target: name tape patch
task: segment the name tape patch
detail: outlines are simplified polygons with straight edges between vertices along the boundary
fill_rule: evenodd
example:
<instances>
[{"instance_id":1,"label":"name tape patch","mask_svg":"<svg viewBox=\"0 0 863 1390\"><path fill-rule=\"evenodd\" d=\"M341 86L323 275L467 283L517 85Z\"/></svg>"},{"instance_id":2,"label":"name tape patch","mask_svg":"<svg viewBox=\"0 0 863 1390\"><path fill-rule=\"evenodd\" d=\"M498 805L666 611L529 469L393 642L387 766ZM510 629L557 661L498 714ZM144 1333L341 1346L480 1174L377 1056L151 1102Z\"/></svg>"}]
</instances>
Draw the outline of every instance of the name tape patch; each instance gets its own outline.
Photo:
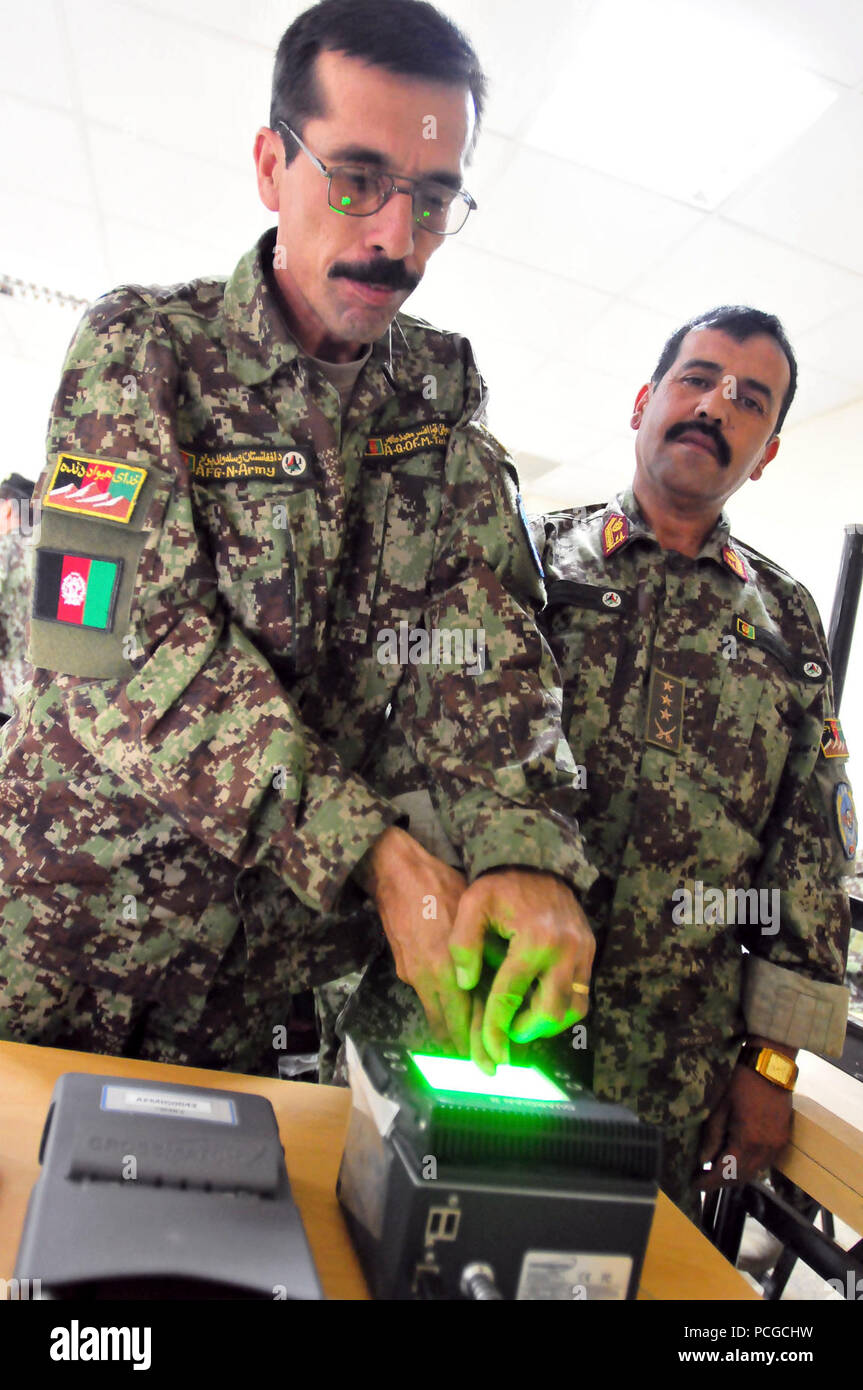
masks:
<instances>
[{"instance_id":1,"label":"name tape patch","mask_svg":"<svg viewBox=\"0 0 863 1390\"><path fill-rule=\"evenodd\" d=\"M427 449L446 447L452 428L449 424L442 421L429 421L399 432L368 438L364 457L374 458L383 457L404 458Z\"/></svg>"},{"instance_id":2,"label":"name tape patch","mask_svg":"<svg viewBox=\"0 0 863 1390\"><path fill-rule=\"evenodd\" d=\"M59 550L41 549L36 551L33 616L39 619L104 631L113 631L114 612L123 566L122 559L78 554Z\"/></svg>"},{"instance_id":3,"label":"name tape patch","mask_svg":"<svg viewBox=\"0 0 863 1390\"><path fill-rule=\"evenodd\" d=\"M127 524L131 521L148 470L142 466L118 463L76 454L60 454L43 501L43 506L80 515Z\"/></svg>"},{"instance_id":4,"label":"name tape patch","mask_svg":"<svg viewBox=\"0 0 863 1390\"><path fill-rule=\"evenodd\" d=\"M211 482L227 482L250 479L280 481L311 478L312 470L308 457L296 449L247 449L210 453L206 452L194 454L186 451L180 451L192 477Z\"/></svg>"}]
</instances>

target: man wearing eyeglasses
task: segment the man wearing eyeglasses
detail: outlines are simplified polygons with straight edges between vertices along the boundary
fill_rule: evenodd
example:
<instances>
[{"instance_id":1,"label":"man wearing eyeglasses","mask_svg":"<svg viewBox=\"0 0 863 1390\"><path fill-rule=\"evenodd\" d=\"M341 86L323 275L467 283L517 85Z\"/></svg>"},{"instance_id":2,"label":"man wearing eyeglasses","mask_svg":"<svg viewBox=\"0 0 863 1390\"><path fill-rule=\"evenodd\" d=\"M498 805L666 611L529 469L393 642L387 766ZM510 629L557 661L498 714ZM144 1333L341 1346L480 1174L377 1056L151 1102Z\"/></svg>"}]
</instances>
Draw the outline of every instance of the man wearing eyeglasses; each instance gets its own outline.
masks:
<instances>
[{"instance_id":1,"label":"man wearing eyeglasses","mask_svg":"<svg viewBox=\"0 0 863 1390\"><path fill-rule=\"evenodd\" d=\"M471 1026L492 1062L506 1059L509 1031L528 1038L558 1031L582 1015L594 941L573 892L593 880L565 806L574 768L561 734L554 667L532 620L544 594L506 455L482 426L483 389L467 342L397 313L446 237L459 231L474 204L461 183L483 104L484 79L468 41L431 7L408 0L325 0L291 25L277 51L270 126L256 135L255 158L260 198L279 220L229 277L164 288L125 287L95 303L69 351L51 422L31 629L35 675L6 731L0 766L3 885L0 897L0 1036L239 1070L271 1070L289 994L342 974L382 940L373 902L400 977L415 988L437 1038L467 1056ZM399 688L400 732L427 776L462 867L446 865L411 834L402 808L375 789L370 755ZM473 1000L486 928L510 942L489 994ZM454 636L483 653L483 661L461 661ZM450 637L429 660L429 639Z\"/></svg>"}]
</instances>

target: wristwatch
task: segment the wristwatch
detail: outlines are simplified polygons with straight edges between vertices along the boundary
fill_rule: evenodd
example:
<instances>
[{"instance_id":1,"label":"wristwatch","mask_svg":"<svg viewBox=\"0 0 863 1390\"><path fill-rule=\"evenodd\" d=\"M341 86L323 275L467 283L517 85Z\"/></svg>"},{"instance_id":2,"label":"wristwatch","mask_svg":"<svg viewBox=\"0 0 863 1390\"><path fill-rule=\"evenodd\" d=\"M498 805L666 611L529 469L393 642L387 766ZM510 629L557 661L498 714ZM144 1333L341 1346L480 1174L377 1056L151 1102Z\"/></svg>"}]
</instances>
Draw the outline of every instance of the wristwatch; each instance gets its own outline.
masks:
<instances>
[{"instance_id":1,"label":"wristwatch","mask_svg":"<svg viewBox=\"0 0 863 1390\"><path fill-rule=\"evenodd\" d=\"M748 1042L743 1045L738 1058L738 1063L752 1068L769 1081L789 1091L794 1089L798 1074L797 1064L785 1054L771 1048Z\"/></svg>"}]
</instances>

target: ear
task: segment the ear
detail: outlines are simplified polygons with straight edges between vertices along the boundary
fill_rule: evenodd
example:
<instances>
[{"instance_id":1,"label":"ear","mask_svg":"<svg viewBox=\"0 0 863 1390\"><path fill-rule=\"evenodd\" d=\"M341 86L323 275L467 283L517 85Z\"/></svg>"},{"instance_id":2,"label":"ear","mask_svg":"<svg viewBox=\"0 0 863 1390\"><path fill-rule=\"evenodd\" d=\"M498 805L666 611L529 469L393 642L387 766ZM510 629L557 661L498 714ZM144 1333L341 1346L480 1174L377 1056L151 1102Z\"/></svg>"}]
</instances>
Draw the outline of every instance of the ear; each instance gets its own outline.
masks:
<instances>
[{"instance_id":1,"label":"ear","mask_svg":"<svg viewBox=\"0 0 863 1390\"><path fill-rule=\"evenodd\" d=\"M649 384L644 384L640 389L636 397L633 412L631 419L631 426L635 431L639 428L642 422L643 414L644 409L652 394L652 386Z\"/></svg>"},{"instance_id":2,"label":"ear","mask_svg":"<svg viewBox=\"0 0 863 1390\"><path fill-rule=\"evenodd\" d=\"M775 456L778 450L780 442L779 437L775 437L767 445L761 460L750 475L750 480L757 481L761 476L767 465Z\"/></svg>"},{"instance_id":3,"label":"ear","mask_svg":"<svg viewBox=\"0 0 863 1390\"><path fill-rule=\"evenodd\" d=\"M284 151L279 137L270 129L263 127L257 133L254 145L254 156L259 194L264 205L271 211L277 212L279 208L279 179L284 163Z\"/></svg>"}]
</instances>

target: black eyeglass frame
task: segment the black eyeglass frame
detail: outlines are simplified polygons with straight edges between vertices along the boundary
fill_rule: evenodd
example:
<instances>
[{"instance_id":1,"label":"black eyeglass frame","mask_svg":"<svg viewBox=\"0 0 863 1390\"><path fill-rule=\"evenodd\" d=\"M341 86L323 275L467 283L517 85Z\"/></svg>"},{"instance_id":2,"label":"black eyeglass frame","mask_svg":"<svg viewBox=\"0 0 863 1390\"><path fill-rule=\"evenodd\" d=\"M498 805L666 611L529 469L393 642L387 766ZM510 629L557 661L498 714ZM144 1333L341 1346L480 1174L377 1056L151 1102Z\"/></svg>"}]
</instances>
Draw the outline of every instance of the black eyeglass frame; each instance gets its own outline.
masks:
<instances>
[{"instance_id":1,"label":"black eyeglass frame","mask_svg":"<svg viewBox=\"0 0 863 1390\"><path fill-rule=\"evenodd\" d=\"M465 189L454 190L433 180L418 180L405 176L395 176L374 166L358 164L347 164L328 167L314 154L292 128L281 120L276 122L294 139L301 150L328 182L328 207L340 215L355 217L367 217L377 215L395 193L411 197L415 223L430 234L438 236L452 236L462 230L471 211L478 209L475 200ZM377 207L367 212L354 212L333 205L331 200L332 178L342 170L361 169L368 171L379 179L389 179L390 187ZM417 214L417 196L422 188L440 189L450 196L452 202L460 198L467 206L463 221L456 229L448 231L439 231L428 226ZM411 185L410 190L399 187L398 182Z\"/></svg>"}]
</instances>

